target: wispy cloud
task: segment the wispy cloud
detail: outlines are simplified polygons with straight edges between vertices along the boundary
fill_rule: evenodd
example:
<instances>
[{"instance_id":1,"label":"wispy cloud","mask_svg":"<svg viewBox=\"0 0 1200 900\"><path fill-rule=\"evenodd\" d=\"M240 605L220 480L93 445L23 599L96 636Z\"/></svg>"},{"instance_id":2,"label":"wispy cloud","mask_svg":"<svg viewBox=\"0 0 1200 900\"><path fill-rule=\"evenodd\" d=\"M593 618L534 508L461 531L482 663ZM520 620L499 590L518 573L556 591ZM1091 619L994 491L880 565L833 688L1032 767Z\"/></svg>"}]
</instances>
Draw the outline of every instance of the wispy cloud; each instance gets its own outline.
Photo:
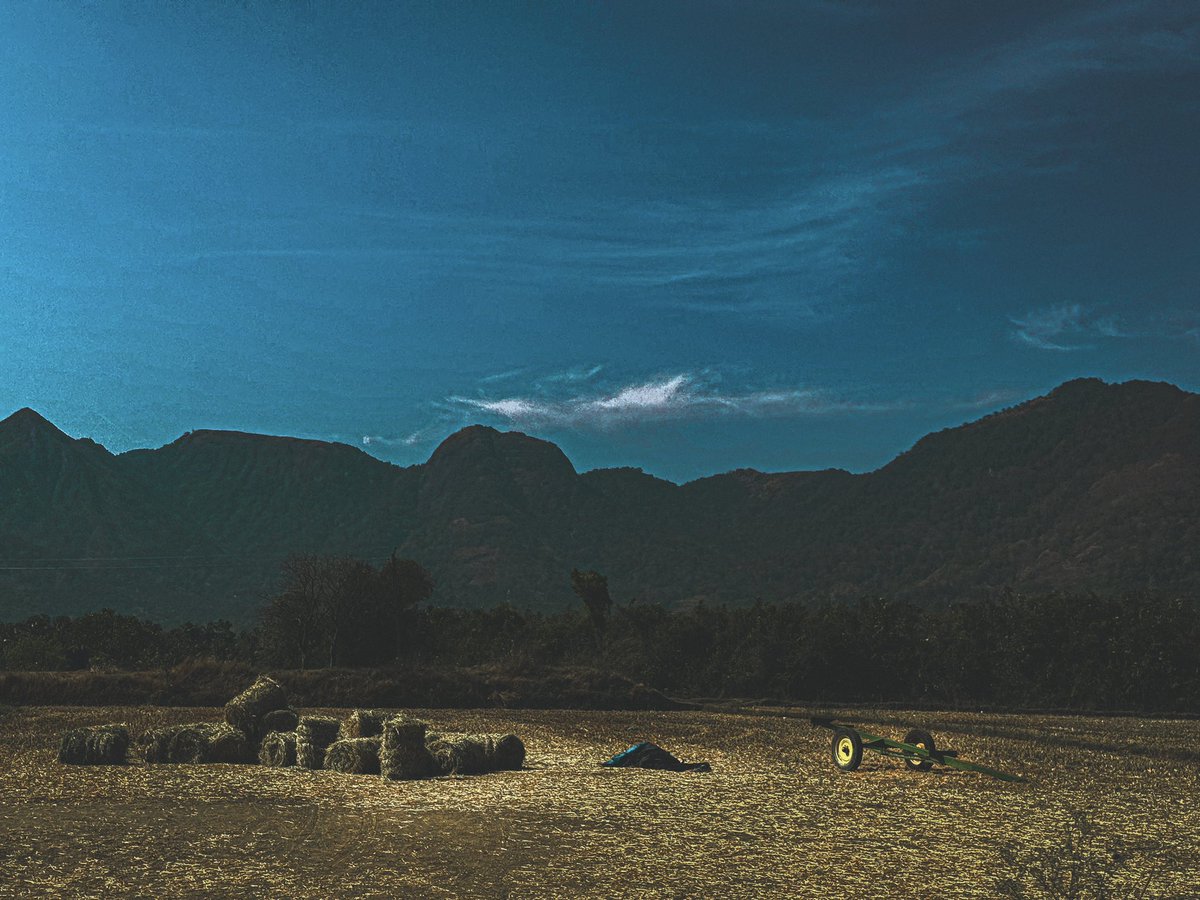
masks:
<instances>
[{"instance_id":1,"label":"wispy cloud","mask_svg":"<svg viewBox=\"0 0 1200 900\"><path fill-rule=\"evenodd\" d=\"M1050 93L1074 81L1122 73L1171 73L1200 68L1200 25L1187 6L1114 1L1064 13L1048 10L1041 25L1014 39L931 64L921 80L895 83L895 92L849 119L747 118L598 122L539 135L539 140L564 142L556 155L573 162L564 175L588 184L587 214L572 215L569 201L554 216L525 206L502 215L447 207L442 213L357 204L353 218L319 234L248 235L244 246L202 248L195 256L214 261L242 257L404 264L405 275L426 269L485 284L500 295L576 296L605 290L618 303L718 316L824 321L868 300L900 256L901 241L938 240L933 228L913 229L914 218L965 183L1001 173L1027 178L1043 177L1081 164L1048 125L1083 114ZM448 125L347 117L295 123L322 133L375 136L394 142L398 134L430 154L444 143L473 145L477 135ZM609 142L595 159L575 152L578 130L592 127ZM692 159L699 145L705 158L736 160L716 173ZM645 186L632 196L621 191L629 171L641 172ZM830 10L870 10L870 5L814 0ZM1020 99L1041 94L1035 110Z\"/></svg>"},{"instance_id":2,"label":"wispy cloud","mask_svg":"<svg viewBox=\"0 0 1200 900\"><path fill-rule=\"evenodd\" d=\"M1103 333L1093 320L1091 312L1080 304L1063 304L1029 312L1022 318L1009 319L1014 327L1013 336L1019 342L1038 349L1057 351L1072 351L1090 349L1093 345L1087 341Z\"/></svg>"},{"instance_id":3,"label":"wispy cloud","mask_svg":"<svg viewBox=\"0 0 1200 900\"><path fill-rule=\"evenodd\" d=\"M520 376L526 373L527 369L523 367L508 370L484 376L479 379L480 383L485 384L491 384L511 380Z\"/></svg>"},{"instance_id":4,"label":"wispy cloud","mask_svg":"<svg viewBox=\"0 0 1200 900\"><path fill-rule=\"evenodd\" d=\"M363 435L361 439L363 447L380 447L384 448L401 447L413 447L427 442L436 436L435 428L426 427L401 436L391 437L380 435Z\"/></svg>"},{"instance_id":5,"label":"wispy cloud","mask_svg":"<svg viewBox=\"0 0 1200 900\"><path fill-rule=\"evenodd\" d=\"M838 159L835 167L813 156L811 146L826 139L816 126L728 121L725 134L715 122L706 124L708 146L744 139L747 126L761 129L762 153L748 168L772 188L723 194L696 190L677 202L643 202L601 213L605 224L574 236L570 225L557 231L561 244L551 257L590 276L591 282L640 291L646 304L695 313L819 319L842 314L873 279L889 269L897 241L912 238L904 223L965 182L995 176L1044 177L1072 169L1079 163L1051 136L1045 136L1047 116L1067 119L1081 114L1065 103L1033 114L1016 97L1056 92L1073 81L1125 73L1167 73L1200 68L1200 26L1194 16L1141 3L1120 2L1053 17L1023 37L959 59L909 87L907 94L864 118L870 127L844 126L827 147Z\"/></svg>"},{"instance_id":6,"label":"wispy cloud","mask_svg":"<svg viewBox=\"0 0 1200 900\"><path fill-rule=\"evenodd\" d=\"M826 414L835 412L885 410L894 406L859 403L835 397L823 391L801 388L739 392L723 392L712 381L694 373L679 373L625 385L608 391L582 394L556 399L532 395L495 398L453 397L450 401L463 408L486 414L505 421L525 425L608 428L647 422L735 415L758 417Z\"/></svg>"},{"instance_id":7,"label":"wispy cloud","mask_svg":"<svg viewBox=\"0 0 1200 900\"><path fill-rule=\"evenodd\" d=\"M972 411L992 409L1011 404L1020 400L1028 394L1011 388L1003 388L984 391L966 399L954 400L949 403L949 408L955 410L965 410Z\"/></svg>"},{"instance_id":8,"label":"wispy cloud","mask_svg":"<svg viewBox=\"0 0 1200 900\"><path fill-rule=\"evenodd\" d=\"M1013 327L1012 336L1018 342L1037 349L1065 352L1093 349L1103 340L1126 339L1194 339L1200 331L1196 314L1173 313L1145 316L1135 321L1110 309L1074 303L1056 305L1031 311L1022 317L1009 319Z\"/></svg>"},{"instance_id":9,"label":"wispy cloud","mask_svg":"<svg viewBox=\"0 0 1200 900\"><path fill-rule=\"evenodd\" d=\"M564 382L583 382L590 381L602 372L604 368L603 364L575 367L559 372L553 373L542 378L541 382L548 384Z\"/></svg>"}]
</instances>

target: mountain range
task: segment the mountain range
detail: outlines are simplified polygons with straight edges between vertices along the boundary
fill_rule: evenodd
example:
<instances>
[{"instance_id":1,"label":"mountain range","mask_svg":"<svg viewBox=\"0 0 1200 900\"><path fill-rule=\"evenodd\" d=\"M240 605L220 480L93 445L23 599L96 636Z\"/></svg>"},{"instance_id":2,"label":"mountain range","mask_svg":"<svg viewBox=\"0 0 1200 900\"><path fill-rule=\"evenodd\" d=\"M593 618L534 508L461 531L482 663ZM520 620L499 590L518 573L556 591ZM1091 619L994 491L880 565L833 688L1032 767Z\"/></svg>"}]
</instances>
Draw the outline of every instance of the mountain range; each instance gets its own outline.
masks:
<instances>
[{"instance_id":1,"label":"mountain range","mask_svg":"<svg viewBox=\"0 0 1200 900\"><path fill-rule=\"evenodd\" d=\"M224 618L247 624L275 586L281 560L292 552L352 554L379 560L393 551L421 562L437 580L434 603L474 607L503 603L551 612L575 604L568 573L574 567L604 571L616 602L638 600L671 606L699 602L802 601L881 596L924 602L979 598L995 591L1194 592L1200 583L1200 396L1163 383L1079 379L1028 402L928 436L879 470L766 473L744 469L676 485L629 467L578 472L557 445L522 434L473 425L449 436L423 465L399 468L344 444L212 430L190 432L164 447L113 454L92 440L71 438L31 409L21 409L0 423L0 621L109 608L168 623Z\"/></svg>"}]
</instances>

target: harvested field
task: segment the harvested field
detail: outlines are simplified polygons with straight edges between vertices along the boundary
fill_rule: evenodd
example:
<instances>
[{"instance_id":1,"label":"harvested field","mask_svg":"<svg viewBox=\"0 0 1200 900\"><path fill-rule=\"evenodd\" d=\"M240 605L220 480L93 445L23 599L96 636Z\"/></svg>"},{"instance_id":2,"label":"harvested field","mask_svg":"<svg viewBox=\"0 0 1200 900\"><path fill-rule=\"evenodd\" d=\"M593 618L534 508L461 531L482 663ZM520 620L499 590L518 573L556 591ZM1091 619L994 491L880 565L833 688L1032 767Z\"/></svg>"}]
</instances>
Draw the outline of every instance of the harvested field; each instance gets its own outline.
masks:
<instances>
[{"instance_id":1,"label":"harvested field","mask_svg":"<svg viewBox=\"0 0 1200 900\"><path fill-rule=\"evenodd\" d=\"M1133 849L1110 879L1117 888L1149 879L1148 897L1195 897L1194 861L1200 852L1200 721L846 711L838 716L899 738L908 725L921 725L966 759L1025 775L1029 784L1009 784L939 768L923 774L868 753L856 774L839 774L829 760L829 734L796 720L765 714L412 710L436 732L521 735L526 769L475 777L406 781L291 768L228 766L68 766L57 763L58 740L66 730L118 720L133 732L220 717L220 709L104 708L22 708L7 716L0 742L0 897L53 896L396 896L713 896L732 897L853 895L995 897L1006 845L1028 866L1058 854L1076 811L1095 823L1094 858L1121 839ZM682 758L713 763L711 775L604 769L597 764L640 738L654 741ZM345 710L304 710L343 717Z\"/></svg>"}]
</instances>

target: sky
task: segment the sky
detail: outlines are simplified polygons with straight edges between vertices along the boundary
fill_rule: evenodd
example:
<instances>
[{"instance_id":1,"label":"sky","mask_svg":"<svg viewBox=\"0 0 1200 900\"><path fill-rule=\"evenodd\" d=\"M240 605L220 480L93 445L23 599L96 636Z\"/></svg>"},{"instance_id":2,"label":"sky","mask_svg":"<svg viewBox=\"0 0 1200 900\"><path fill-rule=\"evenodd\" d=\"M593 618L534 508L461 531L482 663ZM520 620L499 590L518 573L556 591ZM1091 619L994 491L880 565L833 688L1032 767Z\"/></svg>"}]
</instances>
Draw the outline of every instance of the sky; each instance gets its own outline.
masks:
<instances>
[{"instance_id":1,"label":"sky","mask_svg":"<svg viewBox=\"0 0 1200 900\"><path fill-rule=\"evenodd\" d=\"M193 428L221 428L342 441L402 466L422 462L454 430L476 422L555 440L579 469L630 465L678 482L736 468L874 470L927 434L1018 403L1074 377L1163 380L1200 389L1200 8L1194 2L906 3L821 0L658 3L61 3L0 1L0 415L30 405L70 434L94 438L115 452L164 444Z\"/></svg>"}]
</instances>

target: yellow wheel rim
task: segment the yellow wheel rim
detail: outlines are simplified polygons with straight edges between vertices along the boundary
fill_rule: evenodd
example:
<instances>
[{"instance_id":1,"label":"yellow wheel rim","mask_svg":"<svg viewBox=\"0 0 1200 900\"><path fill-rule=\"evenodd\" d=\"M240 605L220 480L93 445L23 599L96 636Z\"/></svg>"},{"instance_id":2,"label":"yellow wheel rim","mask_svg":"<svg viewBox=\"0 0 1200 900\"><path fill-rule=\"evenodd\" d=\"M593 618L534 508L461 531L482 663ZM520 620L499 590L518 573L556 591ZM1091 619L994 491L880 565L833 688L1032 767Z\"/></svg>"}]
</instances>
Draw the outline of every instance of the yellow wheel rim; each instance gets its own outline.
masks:
<instances>
[{"instance_id":1,"label":"yellow wheel rim","mask_svg":"<svg viewBox=\"0 0 1200 900\"><path fill-rule=\"evenodd\" d=\"M852 759L854 750L853 743L849 737L843 737L838 742L836 750L838 761L841 763L847 763Z\"/></svg>"},{"instance_id":2,"label":"yellow wheel rim","mask_svg":"<svg viewBox=\"0 0 1200 900\"><path fill-rule=\"evenodd\" d=\"M909 756L906 761L909 765L917 769L927 761L923 758ZM928 751L927 743L923 742L914 742L912 746Z\"/></svg>"}]
</instances>

